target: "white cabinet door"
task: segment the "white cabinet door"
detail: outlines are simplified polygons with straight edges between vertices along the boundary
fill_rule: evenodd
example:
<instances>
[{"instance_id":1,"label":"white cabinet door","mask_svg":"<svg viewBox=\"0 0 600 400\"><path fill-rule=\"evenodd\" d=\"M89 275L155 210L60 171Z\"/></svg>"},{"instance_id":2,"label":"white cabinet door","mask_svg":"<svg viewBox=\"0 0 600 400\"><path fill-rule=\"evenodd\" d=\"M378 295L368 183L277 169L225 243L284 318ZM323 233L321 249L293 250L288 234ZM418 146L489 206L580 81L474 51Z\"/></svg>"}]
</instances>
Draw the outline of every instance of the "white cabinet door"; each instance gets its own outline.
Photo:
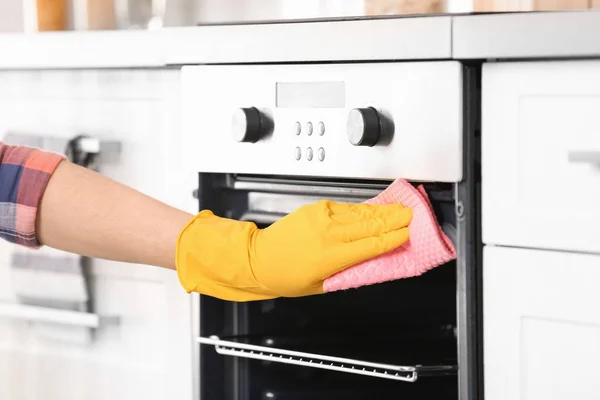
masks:
<instances>
[{"instance_id":1,"label":"white cabinet door","mask_svg":"<svg viewBox=\"0 0 600 400\"><path fill-rule=\"evenodd\" d=\"M588 61L519 62L511 63L489 63L484 66L482 80L482 174L483 238L485 243L524 247L592 252L600 252L600 147L600 60Z\"/></svg>"},{"instance_id":2,"label":"white cabinet door","mask_svg":"<svg viewBox=\"0 0 600 400\"><path fill-rule=\"evenodd\" d=\"M93 342L88 345L79 345L67 340L57 342L39 334L46 325L0 318L0 399L20 400L139 399L149 400L176 399L189 400L194 398L193 390L196 346L193 341L190 298L181 287L174 272L159 268L94 259L92 263L92 291L95 312L103 316L119 316L119 324L103 326L95 333ZM192 171L184 171L180 165L179 92L179 70L122 70L35 71L12 71L0 73L0 141L6 132L22 132L52 137L71 137L78 133L84 133L108 140L119 140L122 145L121 157L115 162L101 165L100 172L107 176L160 200L191 212L197 211L197 202L193 199L192 191L197 183L197 175ZM14 301L15 296L11 278L10 256L14 247L0 240L0 301Z\"/></svg>"},{"instance_id":3,"label":"white cabinet door","mask_svg":"<svg viewBox=\"0 0 600 400\"><path fill-rule=\"evenodd\" d=\"M596 400L600 398L600 311L600 256L546 251L494 247L486 246L484 253L484 349L485 400Z\"/></svg>"}]
</instances>

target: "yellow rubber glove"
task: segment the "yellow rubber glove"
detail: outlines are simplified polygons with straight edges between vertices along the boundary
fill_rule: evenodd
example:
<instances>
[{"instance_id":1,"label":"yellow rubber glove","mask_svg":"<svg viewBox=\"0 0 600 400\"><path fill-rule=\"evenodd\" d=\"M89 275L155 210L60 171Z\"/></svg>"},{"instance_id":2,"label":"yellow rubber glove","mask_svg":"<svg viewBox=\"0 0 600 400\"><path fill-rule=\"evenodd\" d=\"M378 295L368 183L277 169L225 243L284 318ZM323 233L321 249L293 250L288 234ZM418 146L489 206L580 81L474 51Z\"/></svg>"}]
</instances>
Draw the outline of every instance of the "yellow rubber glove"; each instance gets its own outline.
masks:
<instances>
[{"instance_id":1,"label":"yellow rubber glove","mask_svg":"<svg viewBox=\"0 0 600 400\"><path fill-rule=\"evenodd\" d=\"M412 217L412 210L397 204L390 205L352 204L321 201L302 207L282 218L267 228L259 230L253 222L243 222L217 217L210 211L201 211L181 231L177 245L176 263L179 279L186 292L197 292L221 299L241 302L282 297L297 297L323 293L323 281L331 275L357 263L394 249L405 243L410 238L407 226Z\"/></svg>"}]
</instances>

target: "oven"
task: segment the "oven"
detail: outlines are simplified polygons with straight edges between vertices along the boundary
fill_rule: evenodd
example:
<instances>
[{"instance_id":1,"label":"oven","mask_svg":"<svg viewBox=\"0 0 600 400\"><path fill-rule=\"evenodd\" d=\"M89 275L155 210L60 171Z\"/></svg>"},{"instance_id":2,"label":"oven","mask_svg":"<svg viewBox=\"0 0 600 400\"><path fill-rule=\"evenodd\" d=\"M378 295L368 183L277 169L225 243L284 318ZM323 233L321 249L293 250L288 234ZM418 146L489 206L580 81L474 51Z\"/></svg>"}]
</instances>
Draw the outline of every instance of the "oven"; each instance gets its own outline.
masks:
<instances>
[{"instance_id":1,"label":"oven","mask_svg":"<svg viewBox=\"0 0 600 400\"><path fill-rule=\"evenodd\" d=\"M398 177L425 188L441 226L456 247L457 259L417 277L315 296L240 303L224 301L207 296L197 296L197 374L200 400L335 400L419 398L424 399L479 399L482 395L480 272L481 267L478 84L478 68L451 61L384 62L183 66L182 73L182 119L185 167L199 173L196 194L199 209L208 209L224 217L254 222L264 228L301 206L322 199L359 203L376 196Z\"/></svg>"}]
</instances>

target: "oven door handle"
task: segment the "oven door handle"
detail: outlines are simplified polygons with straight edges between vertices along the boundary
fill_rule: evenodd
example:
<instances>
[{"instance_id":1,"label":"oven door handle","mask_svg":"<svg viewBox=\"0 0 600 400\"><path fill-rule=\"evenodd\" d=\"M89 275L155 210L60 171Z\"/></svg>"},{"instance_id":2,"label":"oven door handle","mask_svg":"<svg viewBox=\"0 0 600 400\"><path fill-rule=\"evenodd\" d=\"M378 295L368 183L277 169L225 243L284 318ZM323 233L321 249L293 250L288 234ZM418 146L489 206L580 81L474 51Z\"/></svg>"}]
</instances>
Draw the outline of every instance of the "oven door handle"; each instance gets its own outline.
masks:
<instances>
[{"instance_id":1,"label":"oven door handle","mask_svg":"<svg viewBox=\"0 0 600 400\"><path fill-rule=\"evenodd\" d=\"M252 210L246 212L241 216L240 221L247 221L254 222L260 224L270 225L276 222L280 219L285 216L285 214L279 213L270 213L259 211L250 211Z\"/></svg>"},{"instance_id":2,"label":"oven door handle","mask_svg":"<svg viewBox=\"0 0 600 400\"><path fill-rule=\"evenodd\" d=\"M407 382L416 382L421 371L429 373L452 373L457 370L455 366L400 366L322 355L286 350L222 340L215 335L208 338L200 337L196 340L201 344L214 345L217 353L222 355L261 360L336 371Z\"/></svg>"}]
</instances>

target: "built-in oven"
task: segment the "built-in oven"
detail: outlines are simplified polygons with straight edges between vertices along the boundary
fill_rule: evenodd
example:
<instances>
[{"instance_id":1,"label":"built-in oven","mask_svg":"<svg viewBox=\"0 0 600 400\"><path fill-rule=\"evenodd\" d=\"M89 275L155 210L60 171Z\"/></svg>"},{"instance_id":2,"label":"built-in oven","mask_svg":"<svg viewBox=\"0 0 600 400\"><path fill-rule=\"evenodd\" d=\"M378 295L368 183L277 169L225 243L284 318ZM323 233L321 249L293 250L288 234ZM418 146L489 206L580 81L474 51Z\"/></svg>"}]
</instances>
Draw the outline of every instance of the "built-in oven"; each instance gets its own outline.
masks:
<instances>
[{"instance_id":1,"label":"built-in oven","mask_svg":"<svg viewBox=\"0 0 600 400\"><path fill-rule=\"evenodd\" d=\"M397 177L425 187L439 224L456 247L457 259L417 277L315 296L237 303L199 295L198 362L200 400L408 399L481 399L480 260L477 76L476 69L451 61L429 62L338 63L332 64L240 65L187 66L182 69L182 111L186 166L200 173L196 192L200 209L210 209L220 216L253 222L264 228L301 206L322 199L359 203L378 195Z\"/></svg>"}]
</instances>

